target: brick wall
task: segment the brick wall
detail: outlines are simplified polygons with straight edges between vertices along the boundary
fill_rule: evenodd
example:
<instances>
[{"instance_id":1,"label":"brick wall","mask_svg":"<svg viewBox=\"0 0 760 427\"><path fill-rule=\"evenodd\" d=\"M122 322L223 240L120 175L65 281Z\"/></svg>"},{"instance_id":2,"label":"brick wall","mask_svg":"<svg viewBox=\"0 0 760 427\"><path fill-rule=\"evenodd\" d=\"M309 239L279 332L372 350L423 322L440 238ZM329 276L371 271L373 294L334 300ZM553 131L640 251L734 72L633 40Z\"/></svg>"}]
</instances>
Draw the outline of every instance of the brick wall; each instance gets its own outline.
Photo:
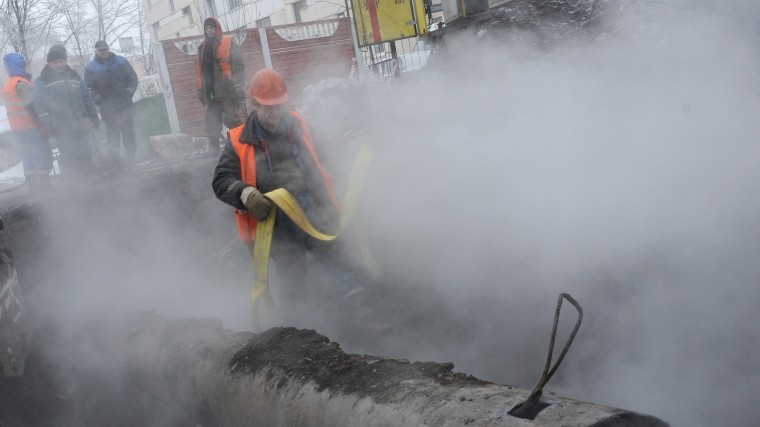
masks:
<instances>
[{"instance_id":1,"label":"brick wall","mask_svg":"<svg viewBox=\"0 0 760 427\"><path fill-rule=\"evenodd\" d=\"M347 18L340 19L271 27L266 28L266 37L273 69L281 73L285 79L288 86L291 106L296 107L300 104L303 87L331 77L346 78L350 72L351 60L354 55L350 24ZM205 108L196 98L196 87L195 64L197 45L202 39L201 37L188 37L163 41L162 44L181 132L196 136L205 136L203 120ZM244 40L240 45L245 65L247 82L255 72L264 67L265 61L259 29L247 29L244 34ZM319 25L321 34L309 34L306 39L297 34L307 34L309 29ZM336 30L327 35L326 27Z\"/></svg>"}]
</instances>

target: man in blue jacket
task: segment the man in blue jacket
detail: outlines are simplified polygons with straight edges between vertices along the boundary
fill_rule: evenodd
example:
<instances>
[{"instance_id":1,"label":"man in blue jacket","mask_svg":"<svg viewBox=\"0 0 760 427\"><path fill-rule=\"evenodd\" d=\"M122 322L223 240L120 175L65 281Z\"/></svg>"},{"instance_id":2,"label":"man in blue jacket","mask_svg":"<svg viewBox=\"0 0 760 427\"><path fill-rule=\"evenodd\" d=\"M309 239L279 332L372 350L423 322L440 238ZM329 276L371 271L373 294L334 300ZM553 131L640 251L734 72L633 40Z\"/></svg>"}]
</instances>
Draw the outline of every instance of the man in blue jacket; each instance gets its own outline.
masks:
<instances>
[{"instance_id":1,"label":"man in blue jacket","mask_svg":"<svg viewBox=\"0 0 760 427\"><path fill-rule=\"evenodd\" d=\"M86 65L84 79L92 95L95 104L99 106L100 115L106 126L108 149L104 159L106 166L116 170L119 166L119 155L120 145L124 145L124 159L128 167L134 164L136 153L136 145L135 141L132 98L136 90L138 83L137 75L128 60L122 56L110 52L108 44L102 40L95 44L96 53L93 59Z\"/></svg>"}]
</instances>

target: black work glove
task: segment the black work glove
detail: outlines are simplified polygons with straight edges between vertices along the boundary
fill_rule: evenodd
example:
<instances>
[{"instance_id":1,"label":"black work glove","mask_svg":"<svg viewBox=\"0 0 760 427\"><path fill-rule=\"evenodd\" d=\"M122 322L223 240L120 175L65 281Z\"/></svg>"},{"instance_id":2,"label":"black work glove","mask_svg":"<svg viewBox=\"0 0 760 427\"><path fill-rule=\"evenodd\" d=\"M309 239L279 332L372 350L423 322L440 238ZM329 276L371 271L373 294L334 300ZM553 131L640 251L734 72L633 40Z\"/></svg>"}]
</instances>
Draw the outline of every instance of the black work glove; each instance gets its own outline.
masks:
<instances>
[{"instance_id":1,"label":"black work glove","mask_svg":"<svg viewBox=\"0 0 760 427\"><path fill-rule=\"evenodd\" d=\"M196 91L198 99L202 105L206 106L206 100L201 89L200 91L200 89Z\"/></svg>"},{"instance_id":2,"label":"black work glove","mask_svg":"<svg viewBox=\"0 0 760 427\"><path fill-rule=\"evenodd\" d=\"M253 187L248 187L241 193L241 199L249 212L256 220L261 221L267 218L273 206L272 202L263 195L260 191Z\"/></svg>"}]
</instances>

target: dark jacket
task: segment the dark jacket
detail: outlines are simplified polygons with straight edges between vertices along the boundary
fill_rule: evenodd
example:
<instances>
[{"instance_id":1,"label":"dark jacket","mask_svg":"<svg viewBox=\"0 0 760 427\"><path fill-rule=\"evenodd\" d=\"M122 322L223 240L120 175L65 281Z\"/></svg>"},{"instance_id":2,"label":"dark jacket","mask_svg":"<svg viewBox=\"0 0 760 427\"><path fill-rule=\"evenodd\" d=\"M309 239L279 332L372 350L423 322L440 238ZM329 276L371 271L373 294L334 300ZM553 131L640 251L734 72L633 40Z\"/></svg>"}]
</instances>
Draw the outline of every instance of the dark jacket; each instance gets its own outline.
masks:
<instances>
[{"instance_id":1,"label":"dark jacket","mask_svg":"<svg viewBox=\"0 0 760 427\"><path fill-rule=\"evenodd\" d=\"M34 106L41 126L50 125L53 133L63 133L84 132L91 131L92 127L89 117L97 117L97 109L83 80L76 71L67 66L65 70L59 73L54 70L47 64L35 82L35 97Z\"/></svg>"},{"instance_id":2,"label":"dark jacket","mask_svg":"<svg viewBox=\"0 0 760 427\"><path fill-rule=\"evenodd\" d=\"M285 114L276 132L268 132L259 126L255 111L248 118L240 138L241 143L253 144L256 162L256 188L263 193L279 188L285 188L293 195L315 225L324 225L337 217L337 212L333 206L324 180L314 159L308 152L303 139L308 130L303 128L302 122L292 114ZM240 199L241 191L249 185L242 181L241 161L230 141L227 141L216 168L212 184L216 196L222 201L240 210L246 209Z\"/></svg>"},{"instance_id":3,"label":"dark jacket","mask_svg":"<svg viewBox=\"0 0 760 427\"><path fill-rule=\"evenodd\" d=\"M217 50L221 43L222 37L229 37L223 35L221 25L216 18L207 18L214 20L216 25L216 35L214 39L210 40L204 36L203 42L199 45L196 60L196 70L200 83L200 91L205 100L209 99L210 91L213 90L215 101L227 97L237 97L236 89L241 90L245 87L245 70L242 55L236 42L232 38L229 57L224 59L231 64L231 76L228 78L224 76L217 55Z\"/></svg>"},{"instance_id":4,"label":"dark jacket","mask_svg":"<svg viewBox=\"0 0 760 427\"><path fill-rule=\"evenodd\" d=\"M100 106L101 110L110 110L116 112L131 107L132 103L132 98L138 86L138 78L133 68L126 58L110 52L108 57L104 59L97 56L86 65L84 79L87 86L91 91L95 103Z\"/></svg>"}]
</instances>

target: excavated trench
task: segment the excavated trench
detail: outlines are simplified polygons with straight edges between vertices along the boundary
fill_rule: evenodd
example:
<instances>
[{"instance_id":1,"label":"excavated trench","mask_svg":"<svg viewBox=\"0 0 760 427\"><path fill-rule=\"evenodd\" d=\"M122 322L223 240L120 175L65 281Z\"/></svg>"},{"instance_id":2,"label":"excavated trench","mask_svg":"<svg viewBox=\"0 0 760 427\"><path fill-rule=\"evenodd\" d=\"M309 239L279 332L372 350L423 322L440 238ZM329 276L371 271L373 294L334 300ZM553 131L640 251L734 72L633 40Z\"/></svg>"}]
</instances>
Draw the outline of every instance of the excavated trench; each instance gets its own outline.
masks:
<instances>
[{"instance_id":1,"label":"excavated trench","mask_svg":"<svg viewBox=\"0 0 760 427\"><path fill-rule=\"evenodd\" d=\"M0 379L0 425L5 426L185 426L298 425L331 426L463 425L666 426L656 418L624 410L547 395L541 401L541 410L527 419L510 416L509 411L527 398L531 391L489 383L455 371L451 363L416 362L345 353L337 343L313 330L311 310L319 312L319 330L354 348L394 351L390 335L421 346L443 340L456 340L479 328L464 318L447 318L448 305L423 286L405 286L390 275L382 288L371 288L350 301L334 297L328 288L303 289L304 301L279 306L277 324L298 327L275 327L260 334L232 331L250 329L249 291L251 268L247 251L237 240L230 209L214 198L210 185L215 159L195 158L143 166L131 173L87 183L56 182L52 193L31 198L24 187L0 194L0 210L5 228L0 235L2 249L11 251L25 299L25 326L29 334L29 350L23 375ZM497 13L489 31L502 32L511 27L535 27L543 12L561 24L578 11L535 7L532 2L516 0ZM351 111L343 111L319 97L327 114L319 115L319 102L310 114L326 127L340 129L365 101L352 94ZM595 19L597 8L584 11L578 32ZM539 37L551 42L550 18ZM445 330L447 334L413 333ZM342 138L324 138L338 144Z\"/></svg>"},{"instance_id":2,"label":"excavated trench","mask_svg":"<svg viewBox=\"0 0 760 427\"><path fill-rule=\"evenodd\" d=\"M83 425L146 426L331 425L529 425L662 426L661 420L631 412L552 396L534 420L511 417L506 412L527 398L529 391L489 383L453 371L453 364L398 360L344 353L338 344L312 330L280 326L258 334L229 331L219 318L247 308L250 261L244 248L236 241L229 209L215 199L209 184L215 161L202 158L170 163L87 184L58 182L54 193L31 198L23 188L3 195L3 247L11 250L26 301L26 325L30 333L30 349L23 376L0 379L0 424L4 426ZM359 300L309 299L330 318L339 336L350 337L355 346L401 331L406 323L442 322L435 299L391 284L367 291ZM388 319L383 313L388 305L409 307L406 315ZM283 325L304 320L297 313L284 310Z\"/></svg>"}]
</instances>

